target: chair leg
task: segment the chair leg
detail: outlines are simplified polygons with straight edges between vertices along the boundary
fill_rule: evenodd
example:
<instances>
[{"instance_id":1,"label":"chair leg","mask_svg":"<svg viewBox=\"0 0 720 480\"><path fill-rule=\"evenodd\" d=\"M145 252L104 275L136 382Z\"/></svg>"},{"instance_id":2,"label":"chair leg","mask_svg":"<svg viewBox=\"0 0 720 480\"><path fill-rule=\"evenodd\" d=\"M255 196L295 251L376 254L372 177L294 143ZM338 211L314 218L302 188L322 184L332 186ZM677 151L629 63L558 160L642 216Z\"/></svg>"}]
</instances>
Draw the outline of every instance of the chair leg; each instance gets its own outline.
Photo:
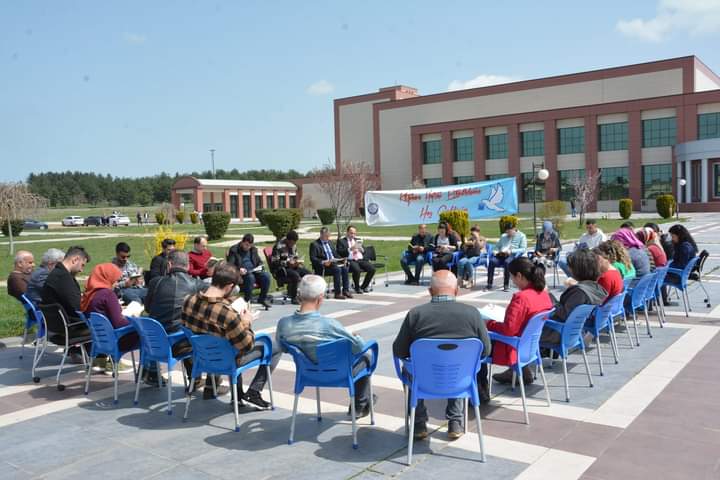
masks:
<instances>
[{"instance_id":1,"label":"chair leg","mask_svg":"<svg viewBox=\"0 0 720 480\"><path fill-rule=\"evenodd\" d=\"M562 358L563 373L565 389L566 398L566 402L570 402L569 383L568 384L567 362L566 358Z\"/></svg>"},{"instance_id":2,"label":"chair leg","mask_svg":"<svg viewBox=\"0 0 720 480\"><path fill-rule=\"evenodd\" d=\"M652 333L650 325L648 312L647 307L647 305L644 305L644 307L643 311L646 323L646 327L647 331L649 337L652 338Z\"/></svg>"},{"instance_id":3,"label":"chair leg","mask_svg":"<svg viewBox=\"0 0 720 480\"><path fill-rule=\"evenodd\" d=\"M678 293L682 293L682 298L684 306L686 317L689 317L689 313L688 302L685 295L685 292L683 291Z\"/></svg>"},{"instance_id":4,"label":"chair leg","mask_svg":"<svg viewBox=\"0 0 720 480\"><path fill-rule=\"evenodd\" d=\"M705 297L704 302L708 304L710 303L709 300L709 295L702 281L701 276L700 276L697 282L705 294Z\"/></svg>"},{"instance_id":5,"label":"chair leg","mask_svg":"<svg viewBox=\"0 0 720 480\"><path fill-rule=\"evenodd\" d=\"M529 416L526 403L526 398L525 393L524 382L522 378L522 374L519 374L520 378L519 382L522 402L523 407L525 424L529 426Z\"/></svg>"},{"instance_id":6,"label":"chair leg","mask_svg":"<svg viewBox=\"0 0 720 480\"><path fill-rule=\"evenodd\" d=\"M492 396L492 387L493 383L492 374L492 370L493 366L491 362L488 365L488 393L491 398Z\"/></svg>"},{"instance_id":7,"label":"chair leg","mask_svg":"<svg viewBox=\"0 0 720 480\"><path fill-rule=\"evenodd\" d=\"M631 349L634 349L635 346L631 334L629 326L628 327L627 317L624 310L623 311L623 323L628 337L629 343Z\"/></svg>"},{"instance_id":8,"label":"chair leg","mask_svg":"<svg viewBox=\"0 0 720 480\"><path fill-rule=\"evenodd\" d=\"M408 409L408 395L407 386L404 382L403 385L403 392L404 408L404 412L405 430L406 436L409 432Z\"/></svg>"},{"instance_id":9,"label":"chair leg","mask_svg":"<svg viewBox=\"0 0 720 480\"><path fill-rule=\"evenodd\" d=\"M230 378L231 396L231 400L233 404L233 408L235 425L235 431L236 433L240 431L239 422L239 415L237 397L236 399L237 391L237 378L234 379Z\"/></svg>"},{"instance_id":10,"label":"chair leg","mask_svg":"<svg viewBox=\"0 0 720 480\"><path fill-rule=\"evenodd\" d=\"M84 393L86 395L88 395L89 391L90 382L91 372L91 368L89 368L86 373L86 377ZM94 362L94 357L92 359Z\"/></svg>"},{"instance_id":11,"label":"chair leg","mask_svg":"<svg viewBox=\"0 0 720 480\"><path fill-rule=\"evenodd\" d=\"M372 384L372 380L371 376L368 376L369 389L370 397L369 401L370 413L370 424L375 426L374 407L373 388Z\"/></svg>"},{"instance_id":12,"label":"chair leg","mask_svg":"<svg viewBox=\"0 0 720 480\"><path fill-rule=\"evenodd\" d=\"M168 363L168 369L167 392L167 415L172 415L172 373L170 363ZM160 371L158 368L158 378L160 378Z\"/></svg>"},{"instance_id":13,"label":"chair leg","mask_svg":"<svg viewBox=\"0 0 720 480\"><path fill-rule=\"evenodd\" d=\"M486 459L484 444L484 438L482 430L480 413L478 405L474 405L474 410L476 418L476 423L479 440L479 444L481 456L481 461L485 463Z\"/></svg>"},{"instance_id":14,"label":"chair leg","mask_svg":"<svg viewBox=\"0 0 720 480\"><path fill-rule=\"evenodd\" d=\"M134 352L135 351L130 351L131 355L133 370L134 378L136 382L138 377L138 376L135 357Z\"/></svg>"},{"instance_id":15,"label":"chair leg","mask_svg":"<svg viewBox=\"0 0 720 480\"><path fill-rule=\"evenodd\" d=\"M61 391L64 390L64 385L63 387L60 383L60 378L68 353L69 346L66 343L64 350L63 349L63 354L60 365L59 366L56 377L56 388Z\"/></svg>"},{"instance_id":16,"label":"chair leg","mask_svg":"<svg viewBox=\"0 0 720 480\"><path fill-rule=\"evenodd\" d=\"M139 367L138 374L138 375L136 379L136 387L134 399L133 404L136 405L138 404L139 390L144 366L141 360Z\"/></svg>"},{"instance_id":17,"label":"chair leg","mask_svg":"<svg viewBox=\"0 0 720 480\"><path fill-rule=\"evenodd\" d=\"M317 420L318 422L322 421L321 408L320 392L320 388L316 386L316 395L317 415Z\"/></svg>"},{"instance_id":18,"label":"chair leg","mask_svg":"<svg viewBox=\"0 0 720 480\"><path fill-rule=\"evenodd\" d=\"M215 377L215 375L206 374L210 377L211 381L212 389L214 398L215 397L217 397L217 387Z\"/></svg>"},{"instance_id":19,"label":"chair leg","mask_svg":"<svg viewBox=\"0 0 720 480\"><path fill-rule=\"evenodd\" d=\"M114 387L113 396L113 404L116 405L118 404L118 392L119 372L119 368L118 366L119 362L113 362L114 384L113 389Z\"/></svg>"},{"instance_id":20,"label":"chair leg","mask_svg":"<svg viewBox=\"0 0 720 480\"><path fill-rule=\"evenodd\" d=\"M291 424L290 435L288 440L288 444L291 445L292 444L294 440L295 422L296 418L299 395L298 393L295 394Z\"/></svg>"},{"instance_id":21,"label":"chair leg","mask_svg":"<svg viewBox=\"0 0 720 480\"><path fill-rule=\"evenodd\" d=\"M547 383L546 377L544 373L544 369L542 364L542 360L540 359L538 363L538 365L541 377L544 387L546 395L547 406L550 407L551 405L551 401L548 382Z\"/></svg>"},{"instance_id":22,"label":"chair leg","mask_svg":"<svg viewBox=\"0 0 720 480\"><path fill-rule=\"evenodd\" d=\"M269 394L271 407L271 410L275 410L274 403L273 393L272 380L272 373L269 365L266 365L267 373L267 378Z\"/></svg>"},{"instance_id":23,"label":"chair leg","mask_svg":"<svg viewBox=\"0 0 720 480\"><path fill-rule=\"evenodd\" d=\"M39 364L40 360L44 354L45 350L47 346L46 337L42 337L42 345L41 347L41 342L36 338L35 348L32 367L31 372L31 377L35 383L39 382L39 378L35 374L36 369Z\"/></svg>"},{"instance_id":24,"label":"chair leg","mask_svg":"<svg viewBox=\"0 0 720 480\"><path fill-rule=\"evenodd\" d=\"M637 322L637 317L636 312L633 308L633 327L635 332L636 342L636 346L640 347L639 334Z\"/></svg>"},{"instance_id":25,"label":"chair leg","mask_svg":"<svg viewBox=\"0 0 720 480\"><path fill-rule=\"evenodd\" d=\"M692 306L690 302L688 290L686 289L684 292L685 297L686 299L686 303L688 307L688 311L692 311Z\"/></svg>"},{"instance_id":26,"label":"chair leg","mask_svg":"<svg viewBox=\"0 0 720 480\"><path fill-rule=\"evenodd\" d=\"M468 398L465 398L463 402L463 425L464 433L467 433L468 413L468 411L469 403Z\"/></svg>"},{"instance_id":27,"label":"chair leg","mask_svg":"<svg viewBox=\"0 0 720 480\"><path fill-rule=\"evenodd\" d=\"M592 387L594 386L593 383L589 364L586 353L584 348L581 349L581 350L584 362L589 383L589 386Z\"/></svg>"},{"instance_id":28,"label":"chair leg","mask_svg":"<svg viewBox=\"0 0 720 480\"><path fill-rule=\"evenodd\" d=\"M597 336L595 337L597 354L599 365L600 375L603 376L604 374L602 358L601 349L600 334L601 333L597 332Z\"/></svg>"},{"instance_id":29,"label":"chair leg","mask_svg":"<svg viewBox=\"0 0 720 480\"><path fill-rule=\"evenodd\" d=\"M410 408L410 414L409 425L410 425L408 437L408 443L407 464L409 467L412 463L412 455L414 435L414 427L415 411L415 407Z\"/></svg>"},{"instance_id":30,"label":"chair leg","mask_svg":"<svg viewBox=\"0 0 720 480\"><path fill-rule=\"evenodd\" d=\"M185 411L184 410L183 420L186 420L188 418L190 405L195 384L195 378L191 378L190 385L188 388L188 392L186 396ZM237 407L237 403L234 398L235 393L233 388L233 401ZM142 364L141 367L142 369Z\"/></svg>"},{"instance_id":31,"label":"chair leg","mask_svg":"<svg viewBox=\"0 0 720 480\"><path fill-rule=\"evenodd\" d=\"M25 347L27 340L28 330L27 326L23 329L23 334L21 344L21 351L18 358L22 360L24 355Z\"/></svg>"},{"instance_id":32,"label":"chair leg","mask_svg":"<svg viewBox=\"0 0 720 480\"><path fill-rule=\"evenodd\" d=\"M619 355L617 343L616 334L614 327L614 323L612 323L608 326L608 330L610 337L611 345L613 352L615 364L619 364Z\"/></svg>"},{"instance_id":33,"label":"chair leg","mask_svg":"<svg viewBox=\"0 0 720 480\"><path fill-rule=\"evenodd\" d=\"M352 446L354 450L358 448L357 437L356 411L355 406L355 396L350 396L350 404L352 423L352 430L353 442Z\"/></svg>"},{"instance_id":34,"label":"chair leg","mask_svg":"<svg viewBox=\"0 0 720 480\"><path fill-rule=\"evenodd\" d=\"M516 382L517 378L517 375L515 371L513 369L513 374L511 384L511 388L513 392L515 389Z\"/></svg>"}]
</instances>

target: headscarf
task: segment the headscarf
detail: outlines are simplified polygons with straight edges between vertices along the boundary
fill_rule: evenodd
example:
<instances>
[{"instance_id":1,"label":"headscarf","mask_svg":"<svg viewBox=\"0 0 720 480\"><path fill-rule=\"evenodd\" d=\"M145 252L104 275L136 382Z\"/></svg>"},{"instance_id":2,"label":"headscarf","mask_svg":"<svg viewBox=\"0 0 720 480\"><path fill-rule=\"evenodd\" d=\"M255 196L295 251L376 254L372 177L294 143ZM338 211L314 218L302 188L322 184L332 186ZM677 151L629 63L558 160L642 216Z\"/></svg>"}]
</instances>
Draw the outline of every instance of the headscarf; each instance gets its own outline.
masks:
<instances>
[{"instance_id":1,"label":"headscarf","mask_svg":"<svg viewBox=\"0 0 720 480\"><path fill-rule=\"evenodd\" d=\"M103 263L95 266L91 272L87 282L84 294L81 301L81 309L83 312L87 311L94 296L97 292L103 289L112 289L116 283L120 280L122 273L120 269L115 265L111 263Z\"/></svg>"},{"instance_id":2,"label":"headscarf","mask_svg":"<svg viewBox=\"0 0 720 480\"><path fill-rule=\"evenodd\" d=\"M631 229L626 228L622 228L615 232L610 239L619 241L625 248L642 248L645 246L643 242L639 240L635 234Z\"/></svg>"},{"instance_id":3,"label":"headscarf","mask_svg":"<svg viewBox=\"0 0 720 480\"><path fill-rule=\"evenodd\" d=\"M542 228L543 232L546 236L550 236L554 229L553 225L551 221L544 221L542 225Z\"/></svg>"}]
</instances>

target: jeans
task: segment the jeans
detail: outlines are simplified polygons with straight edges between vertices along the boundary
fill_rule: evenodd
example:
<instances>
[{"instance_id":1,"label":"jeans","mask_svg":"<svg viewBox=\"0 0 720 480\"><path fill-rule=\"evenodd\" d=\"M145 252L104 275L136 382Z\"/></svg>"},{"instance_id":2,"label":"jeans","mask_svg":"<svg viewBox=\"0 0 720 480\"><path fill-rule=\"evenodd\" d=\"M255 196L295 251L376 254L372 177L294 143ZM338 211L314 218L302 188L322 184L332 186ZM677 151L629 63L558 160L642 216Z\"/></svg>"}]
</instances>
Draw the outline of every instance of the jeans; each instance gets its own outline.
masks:
<instances>
[{"instance_id":1,"label":"jeans","mask_svg":"<svg viewBox=\"0 0 720 480\"><path fill-rule=\"evenodd\" d=\"M288 295L291 299L296 297L298 285L302 277L310 273L309 271L302 267L292 268L287 267L285 268L281 268L276 274L276 278L279 283L287 284L287 289Z\"/></svg>"},{"instance_id":2,"label":"jeans","mask_svg":"<svg viewBox=\"0 0 720 480\"><path fill-rule=\"evenodd\" d=\"M473 273L474 265L480 257L476 256L474 257L465 257L461 258L458 262L457 273L457 277L460 279L469 280Z\"/></svg>"},{"instance_id":3,"label":"jeans","mask_svg":"<svg viewBox=\"0 0 720 480\"><path fill-rule=\"evenodd\" d=\"M558 268L563 271L568 278L572 278L572 275L569 269L568 263L566 261L560 260L558 263Z\"/></svg>"},{"instance_id":4,"label":"jeans","mask_svg":"<svg viewBox=\"0 0 720 480\"><path fill-rule=\"evenodd\" d=\"M259 392L263 390L268 377L268 369L261 365L258 369L253 379L250 384L249 389ZM256 343L252 350L241 357L237 363L239 367L244 365L262 357L264 348L264 344ZM273 337L272 344L272 352L270 371L274 371L282 355L282 350ZM239 376L238 381L238 385L242 385L242 377Z\"/></svg>"},{"instance_id":5,"label":"jeans","mask_svg":"<svg viewBox=\"0 0 720 480\"><path fill-rule=\"evenodd\" d=\"M260 287L260 294L258 298L259 303L265 301L268 293L271 281L270 275L266 272L248 272L243 277L243 283L242 288L245 300L249 302L252 296L252 293L256 280Z\"/></svg>"},{"instance_id":6,"label":"jeans","mask_svg":"<svg viewBox=\"0 0 720 480\"><path fill-rule=\"evenodd\" d=\"M488 277L487 282L488 286L493 286L494 272L495 268L499 267L503 267L504 273L503 286L506 287L509 285L509 277L508 273L507 266L512 260L512 257L502 257L492 256L489 261L488 269Z\"/></svg>"},{"instance_id":7,"label":"jeans","mask_svg":"<svg viewBox=\"0 0 720 480\"><path fill-rule=\"evenodd\" d=\"M144 302L148 292L147 288L143 287L131 287L127 288L120 288L120 293L123 300L127 303L129 303L133 301L137 301L139 303L144 304Z\"/></svg>"},{"instance_id":8,"label":"jeans","mask_svg":"<svg viewBox=\"0 0 720 480\"><path fill-rule=\"evenodd\" d=\"M357 290L360 289L364 289L368 288L375 274L375 269L372 263L364 259L356 261L355 260L347 262L349 271L352 275L354 288ZM361 272L366 272L362 285L360 285L360 280Z\"/></svg>"},{"instance_id":9,"label":"jeans","mask_svg":"<svg viewBox=\"0 0 720 480\"><path fill-rule=\"evenodd\" d=\"M409 281L419 282L421 273L425 263L425 254L420 253L416 255L410 254L403 256L400 261L401 266L407 277ZM414 277L411 272L409 267L413 262L415 265L415 272Z\"/></svg>"}]
</instances>

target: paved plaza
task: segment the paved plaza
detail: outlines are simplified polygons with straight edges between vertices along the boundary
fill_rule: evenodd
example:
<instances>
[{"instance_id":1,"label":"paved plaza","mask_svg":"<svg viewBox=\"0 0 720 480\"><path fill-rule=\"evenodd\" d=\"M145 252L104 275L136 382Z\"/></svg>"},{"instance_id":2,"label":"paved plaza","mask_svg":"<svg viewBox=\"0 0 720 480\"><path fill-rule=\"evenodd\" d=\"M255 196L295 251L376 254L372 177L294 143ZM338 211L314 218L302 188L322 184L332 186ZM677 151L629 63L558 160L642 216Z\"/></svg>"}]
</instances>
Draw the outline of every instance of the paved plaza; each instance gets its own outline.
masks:
<instances>
[{"instance_id":1,"label":"paved plaza","mask_svg":"<svg viewBox=\"0 0 720 480\"><path fill-rule=\"evenodd\" d=\"M711 306L705 306L703 292L695 285L689 290L693 310L687 319L681 306L669 308L666 327L661 329L652 312L653 338L640 328L640 346L632 348L625 331L618 331L619 363L615 364L607 338L603 338L604 377L599 373L597 352L593 346L588 352L594 387L589 387L580 353L572 355L569 362L571 403L565 403L561 364L545 365L553 405L547 407L539 380L527 389L530 407L530 426L524 424L519 392L494 384L491 403L480 408L488 461L481 464L472 412L468 435L448 443L443 401L429 401L431 438L415 443L413 466L407 467L401 384L394 375L391 344L408 309L429 299L426 287L403 286L402 274L392 273L389 287L383 287L380 274L374 292L345 301L327 300L322 310L367 339L377 339L381 353L373 384L378 398L375 426L369 426L369 417L360 420L358 449L353 451L346 390L322 389L323 421L316 421L314 388L306 390L301 398L294 445L287 445L293 398L294 367L290 356L284 356L273 376L275 411L241 410L239 434L235 432L229 395L217 400L194 399L189 420L181 420L185 402L179 370L175 372L174 415L166 415L166 390L142 386L139 406L132 405L132 373L121 374L119 405L112 405L111 376L94 375L89 397L82 395L83 377L78 368L64 376L65 392L56 391L53 368L41 369L39 385L30 381L31 350L20 360L18 339L5 339L6 347L0 351L0 479L52 478L157 479L211 478L376 479L396 477L418 479L439 477L510 479L720 479L720 419L717 400L720 396L720 377L713 367L720 362L720 274L715 273L720 255L720 215L700 214L687 223L699 246L712 254L705 267ZM477 289L463 290L461 300L477 306L508 303L510 293L481 291L486 273L481 270ZM293 312L292 305L276 305L255 322L255 331L273 332L278 319ZM46 367L57 363L60 355L51 354L41 362Z\"/></svg>"}]
</instances>

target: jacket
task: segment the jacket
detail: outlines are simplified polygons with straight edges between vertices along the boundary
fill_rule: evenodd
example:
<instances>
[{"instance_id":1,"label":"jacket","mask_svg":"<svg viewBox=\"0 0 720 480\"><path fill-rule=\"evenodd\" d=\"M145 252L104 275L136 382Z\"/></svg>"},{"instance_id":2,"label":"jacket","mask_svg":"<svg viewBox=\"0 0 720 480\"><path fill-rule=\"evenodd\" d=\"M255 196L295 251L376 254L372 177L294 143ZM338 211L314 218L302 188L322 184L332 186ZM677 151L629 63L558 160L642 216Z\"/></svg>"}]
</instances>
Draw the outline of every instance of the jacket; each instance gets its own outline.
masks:
<instances>
[{"instance_id":1,"label":"jacket","mask_svg":"<svg viewBox=\"0 0 720 480\"><path fill-rule=\"evenodd\" d=\"M688 242L684 242L674 247L673 263L671 264L671 268L684 269L688 262L697 255L696 249Z\"/></svg>"},{"instance_id":2,"label":"jacket","mask_svg":"<svg viewBox=\"0 0 720 480\"><path fill-rule=\"evenodd\" d=\"M315 272L319 274L323 269L322 262L328 260L326 257L324 248L321 240L319 239L310 244L309 250L309 254L312 266ZM333 258L341 258L332 242L328 241L329 246L332 252Z\"/></svg>"},{"instance_id":3,"label":"jacket","mask_svg":"<svg viewBox=\"0 0 720 480\"><path fill-rule=\"evenodd\" d=\"M283 238L273 246L269 267L272 274L277 275L280 270L288 267L288 261L293 258L298 259L297 247L296 243L291 249L288 245L285 238Z\"/></svg>"},{"instance_id":4,"label":"jacket","mask_svg":"<svg viewBox=\"0 0 720 480\"><path fill-rule=\"evenodd\" d=\"M556 231L553 230L550 235L549 243L551 244L549 248L555 248L557 252L561 247L561 242L560 244L559 236ZM542 249L542 242L544 235L541 231L536 237L535 252L547 253L547 249Z\"/></svg>"},{"instance_id":5,"label":"jacket","mask_svg":"<svg viewBox=\"0 0 720 480\"><path fill-rule=\"evenodd\" d=\"M239 243L230 248L227 257L227 261L233 265L239 270L241 268L245 268L243 265L243 259L246 255L250 255L250 258L253 268L264 265L258 253L258 249L254 246L247 251L243 251Z\"/></svg>"},{"instance_id":6,"label":"jacket","mask_svg":"<svg viewBox=\"0 0 720 480\"><path fill-rule=\"evenodd\" d=\"M208 260L213 256L209 249L205 249L201 254L193 250L188 253L189 265L188 271L190 275L195 277L204 278L207 276L207 264Z\"/></svg>"},{"instance_id":7,"label":"jacket","mask_svg":"<svg viewBox=\"0 0 720 480\"><path fill-rule=\"evenodd\" d=\"M608 295L607 291L595 281L582 281L577 284L566 289L562 294L559 301L554 304L555 310L550 318L560 322L565 322L573 310L580 305L599 305L603 304Z\"/></svg>"},{"instance_id":8,"label":"jacket","mask_svg":"<svg viewBox=\"0 0 720 480\"><path fill-rule=\"evenodd\" d=\"M41 266L32 272L25 295L37 306L42 302L42 289L50 272L46 266Z\"/></svg>"},{"instance_id":9,"label":"jacket","mask_svg":"<svg viewBox=\"0 0 720 480\"><path fill-rule=\"evenodd\" d=\"M162 254L157 255L151 260L150 269L145 279L148 284L152 279L166 275L168 273L167 270L168 265L167 256L161 253Z\"/></svg>"},{"instance_id":10,"label":"jacket","mask_svg":"<svg viewBox=\"0 0 720 480\"><path fill-rule=\"evenodd\" d=\"M411 246L421 246L425 248L424 254L428 251L428 247L433 239L432 235L426 233L424 236L420 236L420 234L416 234L411 237L410 244L407 249L408 252L412 254L412 250Z\"/></svg>"},{"instance_id":11,"label":"jacket","mask_svg":"<svg viewBox=\"0 0 720 480\"><path fill-rule=\"evenodd\" d=\"M342 237L337 241L336 248L338 255L342 258L346 258L350 259L351 255L349 244L349 241L347 237ZM365 252L361 245L360 250L361 255ZM356 240L357 242L357 237Z\"/></svg>"},{"instance_id":12,"label":"jacket","mask_svg":"<svg viewBox=\"0 0 720 480\"><path fill-rule=\"evenodd\" d=\"M43 287L41 295L43 304L52 304L56 303L62 306L67 316L77 318L76 312L80 310L81 294L80 286L73 275L67 270L62 262L59 262L49 274Z\"/></svg>"},{"instance_id":13,"label":"jacket","mask_svg":"<svg viewBox=\"0 0 720 480\"><path fill-rule=\"evenodd\" d=\"M664 267L667 263L667 258L665 253L661 247L655 244L650 244L647 248L652 257L653 262L656 268L659 267Z\"/></svg>"},{"instance_id":14,"label":"jacket","mask_svg":"<svg viewBox=\"0 0 720 480\"><path fill-rule=\"evenodd\" d=\"M319 344L341 339L346 339L350 341L352 346L352 354L357 355L366 344L362 338L349 332L341 323L334 319L321 315L318 311L303 313L296 311L293 315L281 318L277 325L276 336L277 342L284 341L298 347L312 362L317 362L316 349Z\"/></svg>"},{"instance_id":15,"label":"jacket","mask_svg":"<svg viewBox=\"0 0 720 480\"><path fill-rule=\"evenodd\" d=\"M148 293L145 300L145 307L150 316L162 324L166 331L173 332L179 329L183 304L187 296L206 290L208 285L204 282L189 275L187 271L178 268L174 268L166 275L154 278L148 286Z\"/></svg>"}]
</instances>

